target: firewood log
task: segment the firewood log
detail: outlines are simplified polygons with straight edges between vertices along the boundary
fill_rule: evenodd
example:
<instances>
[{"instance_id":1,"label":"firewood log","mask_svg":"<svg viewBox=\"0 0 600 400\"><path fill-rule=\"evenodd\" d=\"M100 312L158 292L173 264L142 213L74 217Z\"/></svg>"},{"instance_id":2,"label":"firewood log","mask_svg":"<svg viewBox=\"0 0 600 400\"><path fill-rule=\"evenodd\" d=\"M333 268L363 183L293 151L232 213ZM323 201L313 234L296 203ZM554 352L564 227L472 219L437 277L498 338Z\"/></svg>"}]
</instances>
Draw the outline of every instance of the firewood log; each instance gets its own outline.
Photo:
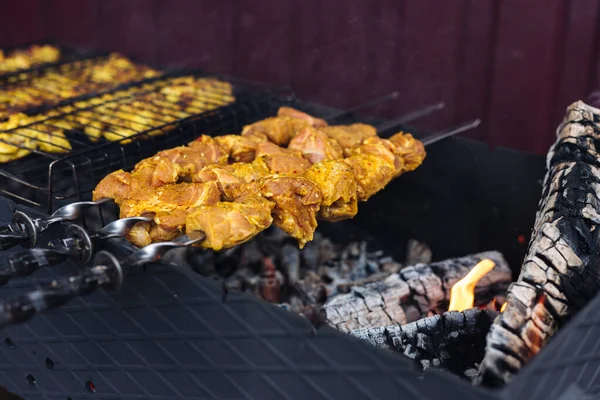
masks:
<instances>
[{"instance_id":1,"label":"firewood log","mask_svg":"<svg viewBox=\"0 0 600 400\"><path fill-rule=\"evenodd\" d=\"M497 311L473 308L462 312L453 311L429 317L404 325L396 325L366 328L350 331L350 335L367 341L378 347L392 350L403 354L416 361L420 368L425 369L432 367L444 368L460 375L467 375L470 379L476 371L476 366L483 356L485 345L485 337L494 319L498 315Z\"/></svg>"},{"instance_id":2,"label":"firewood log","mask_svg":"<svg viewBox=\"0 0 600 400\"><path fill-rule=\"evenodd\" d=\"M547 155L547 170L533 232L518 280L508 289L507 304L504 312L493 324L487 337L485 356L481 364L475 383L496 386L506 383L536 354L544 347L555 333L561 327L597 293L600 286L598 237L600 220L600 159L597 147L600 143L600 111L578 101L569 107L563 122L557 131L557 139Z\"/></svg>"},{"instance_id":3,"label":"firewood log","mask_svg":"<svg viewBox=\"0 0 600 400\"><path fill-rule=\"evenodd\" d=\"M324 306L327 322L338 329L346 332L360 328L384 326L395 324L405 324L426 317L430 312L438 314L447 310L451 287L461 279L482 259L491 259L495 264L495 268L478 282L475 291L475 305L484 305L491 301L496 295L505 293L511 281L511 271L505 259L499 252L490 251L453 259L407 267L381 281L352 287L350 293L337 295L328 300Z\"/></svg>"}]
</instances>

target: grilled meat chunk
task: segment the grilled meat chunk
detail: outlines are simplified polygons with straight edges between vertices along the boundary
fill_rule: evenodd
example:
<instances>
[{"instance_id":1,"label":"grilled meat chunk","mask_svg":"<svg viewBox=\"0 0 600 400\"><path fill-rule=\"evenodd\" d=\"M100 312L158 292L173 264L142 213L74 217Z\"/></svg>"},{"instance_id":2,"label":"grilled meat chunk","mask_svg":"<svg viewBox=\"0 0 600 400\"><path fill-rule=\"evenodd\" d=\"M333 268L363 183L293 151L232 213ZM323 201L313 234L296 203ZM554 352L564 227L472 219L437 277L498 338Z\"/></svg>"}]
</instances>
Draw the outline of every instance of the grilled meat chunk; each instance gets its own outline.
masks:
<instances>
[{"instance_id":1,"label":"grilled meat chunk","mask_svg":"<svg viewBox=\"0 0 600 400\"><path fill-rule=\"evenodd\" d=\"M235 163L224 167L226 170L231 172L232 174L243 182L248 183L270 175L271 173L268 167L263 158L259 158L250 163Z\"/></svg>"},{"instance_id":2,"label":"grilled meat chunk","mask_svg":"<svg viewBox=\"0 0 600 400\"><path fill-rule=\"evenodd\" d=\"M263 141L267 140L266 136L260 135L250 135L246 136L234 135L225 135L214 138L215 140L225 151L228 154L230 162L238 162L249 163L254 160L258 144Z\"/></svg>"},{"instance_id":3,"label":"grilled meat chunk","mask_svg":"<svg viewBox=\"0 0 600 400\"><path fill-rule=\"evenodd\" d=\"M310 166L310 162L302 156L302 153L298 150L283 148L269 142L263 142L265 143L260 143L257 149L256 157L263 159L267 167L272 174L281 174L289 176L298 176L303 174Z\"/></svg>"},{"instance_id":4,"label":"grilled meat chunk","mask_svg":"<svg viewBox=\"0 0 600 400\"><path fill-rule=\"evenodd\" d=\"M367 201L373 195L382 189L392 180L396 173L396 170L393 163L373 155L354 155L343 160L346 164L352 168L357 185L357 195L359 201Z\"/></svg>"},{"instance_id":5,"label":"grilled meat chunk","mask_svg":"<svg viewBox=\"0 0 600 400\"><path fill-rule=\"evenodd\" d=\"M328 137L337 141L344 151L344 156L347 157L351 156L353 149L361 144L366 138L378 136L376 130L373 126L360 123L356 123L351 125L329 126L318 128L321 132L325 133Z\"/></svg>"},{"instance_id":6,"label":"grilled meat chunk","mask_svg":"<svg viewBox=\"0 0 600 400\"><path fill-rule=\"evenodd\" d=\"M401 158L403 161L403 167L400 173L409 172L414 170L422 164L426 156L424 145L422 142L416 139L410 134L401 132L392 136L389 140L393 145L393 152L396 158Z\"/></svg>"},{"instance_id":7,"label":"grilled meat chunk","mask_svg":"<svg viewBox=\"0 0 600 400\"><path fill-rule=\"evenodd\" d=\"M223 199L229 201L233 201L237 196L232 195L232 189L242 183L242 180L241 180L223 166L217 165L209 165L201 170L200 172L193 177L194 182L214 182L217 186Z\"/></svg>"},{"instance_id":8,"label":"grilled meat chunk","mask_svg":"<svg viewBox=\"0 0 600 400\"><path fill-rule=\"evenodd\" d=\"M318 186L314 183L304 178L298 177L269 177L259 181L260 193L266 198L274 202L276 205L273 211L274 221L275 225L291 236L298 240L300 248L303 248L305 244L313 239L313 235L317 225L316 216L319 209L323 196Z\"/></svg>"},{"instance_id":9,"label":"grilled meat chunk","mask_svg":"<svg viewBox=\"0 0 600 400\"><path fill-rule=\"evenodd\" d=\"M140 200L131 198L122 202L120 214L121 218L142 215L149 213L171 212L177 210L185 210L207 204L214 204L220 200L220 192L215 182L207 182L205 183L182 183L175 185L168 185L153 189L151 195Z\"/></svg>"},{"instance_id":10,"label":"grilled meat chunk","mask_svg":"<svg viewBox=\"0 0 600 400\"><path fill-rule=\"evenodd\" d=\"M322 119L316 118L308 114L295 109L290 107L283 106L278 109L277 116L290 117L304 120L314 127L322 127L328 125L326 121Z\"/></svg>"},{"instance_id":11,"label":"grilled meat chunk","mask_svg":"<svg viewBox=\"0 0 600 400\"><path fill-rule=\"evenodd\" d=\"M345 219L353 218L358 213L357 194L357 184L354 175L353 169L348 165L341 161L326 161L315 164L304 173L303 177L317 185L323 194L321 205L317 215L318 219L331 222L335 222Z\"/></svg>"},{"instance_id":12,"label":"grilled meat chunk","mask_svg":"<svg viewBox=\"0 0 600 400\"><path fill-rule=\"evenodd\" d=\"M131 174L122 170L112 172L100 181L93 192L93 200L98 200L106 198L110 198L114 200L116 204L121 204L122 201L128 198L131 190Z\"/></svg>"},{"instance_id":13,"label":"grilled meat chunk","mask_svg":"<svg viewBox=\"0 0 600 400\"><path fill-rule=\"evenodd\" d=\"M250 239L263 230L270 226L273 220L271 214L274 204L259 195L248 194L237 199L233 202L220 202L213 205L202 206L195 209L186 216L186 232L201 231L206 234L206 238L200 245L217 251L235 246Z\"/></svg>"},{"instance_id":14,"label":"grilled meat chunk","mask_svg":"<svg viewBox=\"0 0 600 400\"><path fill-rule=\"evenodd\" d=\"M328 137L325 133L311 127L307 127L300 131L289 143L288 149L293 149L301 151L304 157L313 164L321 161L336 160L343 158L343 150L337 141Z\"/></svg>"},{"instance_id":15,"label":"grilled meat chunk","mask_svg":"<svg viewBox=\"0 0 600 400\"><path fill-rule=\"evenodd\" d=\"M277 117L271 117L244 127L242 132L242 136L247 136L254 137L258 134L264 135L270 142L280 146L286 146L295 135L306 127L311 127L310 123L303 119L284 116Z\"/></svg>"}]
</instances>

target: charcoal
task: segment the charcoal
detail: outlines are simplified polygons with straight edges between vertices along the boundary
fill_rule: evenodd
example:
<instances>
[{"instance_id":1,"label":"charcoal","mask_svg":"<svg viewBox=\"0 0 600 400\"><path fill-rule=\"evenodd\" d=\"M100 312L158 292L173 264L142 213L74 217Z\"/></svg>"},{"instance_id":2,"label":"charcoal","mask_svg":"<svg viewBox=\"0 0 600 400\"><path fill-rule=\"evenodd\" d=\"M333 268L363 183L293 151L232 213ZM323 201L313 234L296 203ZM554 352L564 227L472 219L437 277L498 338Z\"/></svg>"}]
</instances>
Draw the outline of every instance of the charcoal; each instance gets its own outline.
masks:
<instances>
[{"instance_id":1,"label":"charcoal","mask_svg":"<svg viewBox=\"0 0 600 400\"><path fill-rule=\"evenodd\" d=\"M407 253L405 263L407 265L424 264L429 264L432 260L432 251L426 244L413 239L409 239L407 246Z\"/></svg>"},{"instance_id":2,"label":"charcoal","mask_svg":"<svg viewBox=\"0 0 600 400\"><path fill-rule=\"evenodd\" d=\"M503 295L511 281L511 271L505 259L499 252L492 251L428 264L420 264L402 269L399 273L391 275L382 280L352 287L349 293L331 297L324 305L324 309L328 323L340 330L346 332L361 328L391 325L395 323L402 325L425 317L430 313L441 313L447 310L451 287L461 279L480 261L487 258L495 262L495 268L480 280L475 289L475 305L486 305L497 295Z\"/></svg>"},{"instance_id":3,"label":"charcoal","mask_svg":"<svg viewBox=\"0 0 600 400\"><path fill-rule=\"evenodd\" d=\"M571 317L594 297L600 288L599 260L597 251L600 219L600 159L599 155L600 135L600 111L578 101L569 107L563 122L557 131L557 140L548 153L546 174L533 232L518 280L508 290L506 309L491 328L487 338L486 352L475 383L491 386L498 386L509 382L518 371L547 344L550 339Z\"/></svg>"},{"instance_id":4,"label":"charcoal","mask_svg":"<svg viewBox=\"0 0 600 400\"><path fill-rule=\"evenodd\" d=\"M474 308L461 312L453 311L429 317L404 325L395 325L365 328L351 331L350 335L365 340L378 347L401 353L414 360L420 368L441 367L471 380L476 376L477 364L483 356L485 348L485 336L497 315L497 311Z\"/></svg>"}]
</instances>

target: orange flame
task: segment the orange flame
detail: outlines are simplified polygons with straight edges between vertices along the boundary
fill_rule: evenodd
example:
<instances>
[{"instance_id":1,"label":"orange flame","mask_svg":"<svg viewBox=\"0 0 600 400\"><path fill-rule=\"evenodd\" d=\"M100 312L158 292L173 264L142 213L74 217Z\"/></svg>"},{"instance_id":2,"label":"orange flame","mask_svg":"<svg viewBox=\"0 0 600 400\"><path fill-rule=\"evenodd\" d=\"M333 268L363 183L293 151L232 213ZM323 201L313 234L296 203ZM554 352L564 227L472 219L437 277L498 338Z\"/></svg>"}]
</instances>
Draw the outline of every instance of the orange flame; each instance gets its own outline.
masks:
<instances>
[{"instance_id":1,"label":"orange flame","mask_svg":"<svg viewBox=\"0 0 600 400\"><path fill-rule=\"evenodd\" d=\"M501 306L500 311L501 313L505 311L503 310L505 310L508 303L509 302L506 302Z\"/></svg>"},{"instance_id":2,"label":"orange flame","mask_svg":"<svg viewBox=\"0 0 600 400\"><path fill-rule=\"evenodd\" d=\"M475 267L462 279L453 285L451 291L449 311L463 311L474 307L474 295L475 287L480 279L493 269L495 265L494 262L488 259L484 259L475 265Z\"/></svg>"}]
</instances>

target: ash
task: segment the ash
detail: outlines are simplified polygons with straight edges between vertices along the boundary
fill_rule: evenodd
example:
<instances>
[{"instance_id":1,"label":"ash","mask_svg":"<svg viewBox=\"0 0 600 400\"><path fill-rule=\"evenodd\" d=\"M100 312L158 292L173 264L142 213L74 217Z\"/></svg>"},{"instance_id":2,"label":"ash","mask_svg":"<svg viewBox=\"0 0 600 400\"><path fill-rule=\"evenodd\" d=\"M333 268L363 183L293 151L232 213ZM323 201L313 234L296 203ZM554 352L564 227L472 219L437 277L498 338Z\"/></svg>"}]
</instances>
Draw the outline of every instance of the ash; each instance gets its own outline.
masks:
<instances>
[{"instance_id":1,"label":"ash","mask_svg":"<svg viewBox=\"0 0 600 400\"><path fill-rule=\"evenodd\" d=\"M397 272L405 265L384 254L381 250L368 248L366 241L337 244L317 231L314 236L314 240L300 250L295 241L278 228L271 227L250 242L219 253L209 251L189 253L187 262L203 275L223 281L225 288L249 293L269 302L278 304L294 312L305 315L313 320L315 316L321 313L321 307L328 298L337 294L349 292L352 287L381 280ZM412 240L407 245L407 261L424 263L431 262L431 252L425 244Z\"/></svg>"}]
</instances>

